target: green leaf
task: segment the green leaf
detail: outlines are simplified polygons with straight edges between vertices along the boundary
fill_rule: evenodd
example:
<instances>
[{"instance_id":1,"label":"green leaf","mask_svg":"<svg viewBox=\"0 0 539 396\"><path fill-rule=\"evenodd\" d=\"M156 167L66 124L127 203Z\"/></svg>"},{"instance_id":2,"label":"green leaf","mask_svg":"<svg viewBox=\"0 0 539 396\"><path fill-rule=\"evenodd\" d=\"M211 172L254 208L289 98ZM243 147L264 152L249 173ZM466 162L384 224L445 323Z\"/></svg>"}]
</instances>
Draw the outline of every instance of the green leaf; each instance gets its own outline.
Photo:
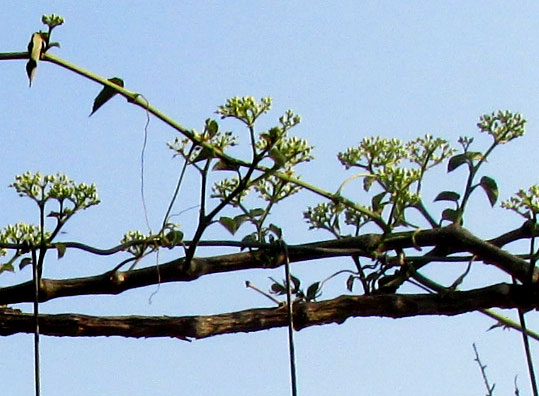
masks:
<instances>
[{"instance_id":1,"label":"green leaf","mask_svg":"<svg viewBox=\"0 0 539 396\"><path fill-rule=\"evenodd\" d=\"M234 218L226 217L222 217L217 221L224 227L233 235L235 234L240 227L246 220L246 216L244 215L239 215Z\"/></svg>"},{"instance_id":2,"label":"green leaf","mask_svg":"<svg viewBox=\"0 0 539 396\"><path fill-rule=\"evenodd\" d=\"M265 210L261 208L254 208L249 211L249 215L252 217L259 217L265 214Z\"/></svg>"},{"instance_id":3,"label":"green leaf","mask_svg":"<svg viewBox=\"0 0 539 396\"><path fill-rule=\"evenodd\" d=\"M204 147L199 153L196 157L192 162L193 163L199 162L209 158L213 158L215 156L213 150L212 150L208 148Z\"/></svg>"},{"instance_id":4,"label":"green leaf","mask_svg":"<svg viewBox=\"0 0 539 396\"><path fill-rule=\"evenodd\" d=\"M268 230L272 232L278 239L281 239L282 237L282 229L279 227L273 224L271 224L268 226Z\"/></svg>"},{"instance_id":5,"label":"green leaf","mask_svg":"<svg viewBox=\"0 0 539 396\"><path fill-rule=\"evenodd\" d=\"M223 159L219 159L219 161L214 165L212 169L216 171L236 171L239 169L239 165L230 163L231 162L226 161Z\"/></svg>"},{"instance_id":6,"label":"green leaf","mask_svg":"<svg viewBox=\"0 0 539 396\"><path fill-rule=\"evenodd\" d=\"M498 189L497 184L495 180L487 176L483 176L481 179L479 184L483 189L487 195L488 198L491 205L492 206L494 206L497 201L499 192Z\"/></svg>"},{"instance_id":7,"label":"green leaf","mask_svg":"<svg viewBox=\"0 0 539 396\"><path fill-rule=\"evenodd\" d=\"M286 288L281 284L275 281L274 282L270 288L270 292L273 294L279 295L283 295L286 294Z\"/></svg>"},{"instance_id":8,"label":"green leaf","mask_svg":"<svg viewBox=\"0 0 539 396\"><path fill-rule=\"evenodd\" d=\"M117 94L117 91L112 88L108 86L104 86L100 92L95 99L93 104L92 111L89 116L93 115L97 110L114 96ZM112 77L108 81L123 88L124 86L124 81L117 77Z\"/></svg>"},{"instance_id":9,"label":"green leaf","mask_svg":"<svg viewBox=\"0 0 539 396\"><path fill-rule=\"evenodd\" d=\"M460 199L460 195L457 193L453 191L441 191L434 200L434 202L439 201L449 201L456 202Z\"/></svg>"},{"instance_id":10,"label":"green leaf","mask_svg":"<svg viewBox=\"0 0 539 396\"><path fill-rule=\"evenodd\" d=\"M32 259L30 257L26 257L22 259L21 260L19 264L19 269L23 269L25 267L30 264L32 264Z\"/></svg>"},{"instance_id":11,"label":"green leaf","mask_svg":"<svg viewBox=\"0 0 539 396\"><path fill-rule=\"evenodd\" d=\"M233 235L234 235L238 228L236 222L233 218L227 217L222 216L218 221L219 223Z\"/></svg>"},{"instance_id":12,"label":"green leaf","mask_svg":"<svg viewBox=\"0 0 539 396\"><path fill-rule=\"evenodd\" d=\"M274 161L274 167L276 168L280 168L286 164L286 160L287 160L284 154L278 149L274 147L274 148L271 149L269 154L270 158Z\"/></svg>"},{"instance_id":13,"label":"green leaf","mask_svg":"<svg viewBox=\"0 0 539 396\"><path fill-rule=\"evenodd\" d=\"M446 209L441 213L443 214L441 216L443 220L447 220L453 222L454 224L457 220L459 215L459 212L456 210L452 209Z\"/></svg>"},{"instance_id":14,"label":"green leaf","mask_svg":"<svg viewBox=\"0 0 539 396\"><path fill-rule=\"evenodd\" d=\"M206 130L211 138L212 138L217 134L218 130L218 123L214 120L207 119L206 122Z\"/></svg>"},{"instance_id":15,"label":"green leaf","mask_svg":"<svg viewBox=\"0 0 539 396\"><path fill-rule=\"evenodd\" d=\"M2 264L0 264L0 274L3 272L7 271L9 272L13 272L15 271L13 265L11 261L10 262Z\"/></svg>"},{"instance_id":16,"label":"green leaf","mask_svg":"<svg viewBox=\"0 0 539 396\"><path fill-rule=\"evenodd\" d=\"M364 191L368 192L372 185L375 179L373 176L366 176L363 180L363 185Z\"/></svg>"},{"instance_id":17,"label":"green leaf","mask_svg":"<svg viewBox=\"0 0 539 396\"><path fill-rule=\"evenodd\" d=\"M176 230L173 229L165 235L164 236L162 242L164 246L172 248L172 247L176 246L182 242L183 240L184 234L182 231Z\"/></svg>"},{"instance_id":18,"label":"green leaf","mask_svg":"<svg viewBox=\"0 0 539 396\"><path fill-rule=\"evenodd\" d=\"M307 290L306 297L307 301L311 301L315 299L317 296L319 291L320 283L321 282L316 282L312 284L311 284Z\"/></svg>"},{"instance_id":19,"label":"green leaf","mask_svg":"<svg viewBox=\"0 0 539 396\"><path fill-rule=\"evenodd\" d=\"M30 88L34 77L37 68L37 64L41 57L42 52L45 48L46 44L46 34L42 32L35 32L31 37L28 47L29 59L26 66L26 69L29 80L29 84Z\"/></svg>"},{"instance_id":20,"label":"green leaf","mask_svg":"<svg viewBox=\"0 0 539 396\"><path fill-rule=\"evenodd\" d=\"M384 205L381 204L381 202L386 194L385 190L384 192L378 194L373 197L371 201L372 208L375 213L380 213L383 209Z\"/></svg>"},{"instance_id":21,"label":"green leaf","mask_svg":"<svg viewBox=\"0 0 539 396\"><path fill-rule=\"evenodd\" d=\"M64 244L60 243L56 243L55 246L57 250L58 259L60 259L64 257L66 251L66 247Z\"/></svg>"},{"instance_id":22,"label":"green leaf","mask_svg":"<svg viewBox=\"0 0 539 396\"><path fill-rule=\"evenodd\" d=\"M458 154L450 158L448 162L447 173L451 172L456 169L460 166L465 163L468 163L469 160L467 155L465 153L461 154Z\"/></svg>"},{"instance_id":23,"label":"green leaf","mask_svg":"<svg viewBox=\"0 0 539 396\"><path fill-rule=\"evenodd\" d=\"M353 285L356 278L356 276L352 275L350 275L347 280L346 282L346 286L349 291L352 292Z\"/></svg>"},{"instance_id":24,"label":"green leaf","mask_svg":"<svg viewBox=\"0 0 539 396\"><path fill-rule=\"evenodd\" d=\"M296 293L300 288L301 283L299 279L292 275L290 276L293 284L292 293Z\"/></svg>"}]
</instances>

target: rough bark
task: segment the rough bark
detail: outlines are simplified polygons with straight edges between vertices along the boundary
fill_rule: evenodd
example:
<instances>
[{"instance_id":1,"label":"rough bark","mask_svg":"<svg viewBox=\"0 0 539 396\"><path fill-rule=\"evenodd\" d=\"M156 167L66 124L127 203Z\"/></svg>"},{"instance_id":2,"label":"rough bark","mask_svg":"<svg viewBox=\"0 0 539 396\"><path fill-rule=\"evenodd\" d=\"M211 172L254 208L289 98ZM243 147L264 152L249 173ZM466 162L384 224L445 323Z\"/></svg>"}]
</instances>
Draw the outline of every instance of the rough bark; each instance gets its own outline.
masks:
<instances>
[{"instance_id":1,"label":"rough bark","mask_svg":"<svg viewBox=\"0 0 539 396\"><path fill-rule=\"evenodd\" d=\"M294 307L294 323L297 330L313 326L334 323L342 323L349 318L371 316L397 318L425 315L455 315L493 307L504 308L520 307L527 310L539 308L539 285L528 286L504 284L498 284L488 287L467 291L458 291L441 294L390 294L351 296L341 296L334 299L318 302L295 302ZM186 340L199 339L225 334L258 331L288 326L287 312L284 306L272 308L261 308L207 316L160 317L127 316L101 317L73 314L40 315L40 334L55 336L86 337L105 336L140 337L172 337ZM0 335L6 336L18 333L33 333L35 328L33 314L7 309L0 312Z\"/></svg>"}]
</instances>

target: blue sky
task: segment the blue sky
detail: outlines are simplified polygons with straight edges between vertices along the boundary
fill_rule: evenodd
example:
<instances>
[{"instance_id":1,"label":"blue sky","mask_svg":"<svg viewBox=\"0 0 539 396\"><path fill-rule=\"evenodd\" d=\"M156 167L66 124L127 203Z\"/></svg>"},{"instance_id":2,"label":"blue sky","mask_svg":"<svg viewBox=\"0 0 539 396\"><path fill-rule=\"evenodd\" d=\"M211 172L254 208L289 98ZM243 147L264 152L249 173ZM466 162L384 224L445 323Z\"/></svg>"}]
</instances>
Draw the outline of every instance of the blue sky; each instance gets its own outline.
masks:
<instances>
[{"instance_id":1,"label":"blue sky","mask_svg":"<svg viewBox=\"0 0 539 396\"><path fill-rule=\"evenodd\" d=\"M153 104L189 128L199 128L229 96L272 96L275 109L262 121L262 127L270 126L289 107L301 115L303 121L293 132L315 146L316 161L299 169L304 179L333 192L348 175L336 162L336 154L372 134L409 140L426 132L455 142L460 135L475 136L479 149L487 147L488 137L477 135L475 125L480 115L501 109L521 112L528 118L527 136L499 149L485 170L497 178L501 198L537 182L535 167L539 113L539 27L537 2L467 1L361 1L268 1L96 2L50 1L46 3L3 1L0 14L1 52L24 51L31 34L41 28L41 14L52 13L64 16L67 22L53 32L61 46L54 53L105 77L122 76L128 89L142 93ZM28 170L50 173L64 172L76 180L97 183L103 203L74 219L64 238L106 247L115 244L127 229L146 229L140 197L140 158L146 114L117 97L88 119L92 102L101 87L50 64L41 64L29 90L23 61L0 62L0 132L4 139L1 147L0 198L3 208L0 226L20 221L35 222L37 212L7 187L16 175ZM472 341L476 343L499 393L512 393L514 375L518 375L522 395L529 394L519 333L500 330L485 332L492 323L478 313L451 318L355 319L341 324L297 332L299 394L452 395L484 394L482 379L473 357ZM222 336L200 341L48 338L42 338L43 395L150 394L274 395L288 393L286 330L280 329L258 333ZM281 277L283 271L261 271L204 278L189 284L163 285L149 304L148 300L155 288L136 290L114 297L85 297L42 304L42 312L79 312L93 314L187 315L215 313L268 305L266 300L243 287L246 278L266 289L268 276ZM151 226L159 226L181 164L164 145L177 134L153 118L150 123L146 156L146 190ZM33 394L32 336L19 335L0 339L1 372L0 389L12 396ZM275 211L274 221L282 226L290 244L331 236L308 231L300 212L320 199L303 193ZM466 225L483 237L496 236L521 222L498 208L491 210L483 196L472 202L479 212ZM62 261L50 260L45 277L79 276L101 272L117 263L69 252ZM336 260L326 263L303 263L292 270L307 283L322 279L338 269L352 267L347 260ZM431 180L432 194L447 186L458 186L464 175L439 173ZM178 212L196 203L197 189L188 185L181 193ZM0 287L30 278L29 269L0 276ZM177 217L187 233L193 226L193 210ZM344 280L335 282L323 297L344 293ZM432 274L458 275L460 268L434 268ZM243 133L239 124L224 122L225 127ZM529 322L539 328L536 314L530 314ZM353 199L369 199L352 189ZM483 277L482 267L471 275Z\"/></svg>"}]
</instances>

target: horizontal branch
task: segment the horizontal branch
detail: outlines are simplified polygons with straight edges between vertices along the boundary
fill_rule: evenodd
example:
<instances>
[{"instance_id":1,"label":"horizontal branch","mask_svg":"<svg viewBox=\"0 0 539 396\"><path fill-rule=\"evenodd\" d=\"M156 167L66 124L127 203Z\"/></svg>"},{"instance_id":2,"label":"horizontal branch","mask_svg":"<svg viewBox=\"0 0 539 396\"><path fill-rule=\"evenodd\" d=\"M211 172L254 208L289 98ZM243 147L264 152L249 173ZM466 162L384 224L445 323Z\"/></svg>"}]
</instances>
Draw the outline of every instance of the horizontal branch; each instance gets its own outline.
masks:
<instances>
[{"instance_id":1,"label":"horizontal branch","mask_svg":"<svg viewBox=\"0 0 539 396\"><path fill-rule=\"evenodd\" d=\"M88 277L56 280L52 279L42 279L40 287L40 301L44 302L56 298L81 295L118 294L131 289L169 282L186 282L195 280L206 275L252 269L276 268L284 264L284 254L277 245L239 253L209 257L194 257L188 264L182 257L163 264L129 271L110 271L103 274ZM384 236L380 234L367 234L355 237L289 246L290 262L298 262L342 256L362 256L371 257L377 254L396 249L443 246L446 254L465 251L475 255L477 261L483 261L494 265L523 282L529 279L529 263L525 260L509 253L501 248L474 236L464 228L452 226L427 230L396 233ZM34 287L32 281L0 289L0 304L11 304L34 301Z\"/></svg>"},{"instance_id":2,"label":"horizontal branch","mask_svg":"<svg viewBox=\"0 0 539 396\"><path fill-rule=\"evenodd\" d=\"M539 309L539 289L537 285L530 286L499 284L489 287L467 291L459 291L442 294L413 294L407 295L389 294L354 296L341 296L334 299L318 302L295 302L294 307L294 323L297 330L313 326L334 323L340 324L352 317L382 317L399 318L426 315L455 315L494 307L507 308ZM145 337L170 337L188 340L205 338L225 334L253 332L287 326L287 312L284 306L274 308L261 308L208 316L160 317L127 316L101 317L73 314L40 315L40 334L54 336L89 337L102 336ZM0 311L0 335L5 336L20 333L33 333L35 326L33 315L12 310Z\"/></svg>"}]
</instances>

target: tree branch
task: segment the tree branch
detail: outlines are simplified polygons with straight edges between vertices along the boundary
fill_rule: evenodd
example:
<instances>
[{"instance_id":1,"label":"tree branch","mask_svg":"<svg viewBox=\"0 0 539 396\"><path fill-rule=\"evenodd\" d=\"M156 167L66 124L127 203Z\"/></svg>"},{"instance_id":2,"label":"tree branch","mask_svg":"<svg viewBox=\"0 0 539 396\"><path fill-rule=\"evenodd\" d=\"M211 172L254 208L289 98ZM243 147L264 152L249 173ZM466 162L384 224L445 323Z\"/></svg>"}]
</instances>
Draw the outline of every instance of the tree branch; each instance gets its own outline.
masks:
<instances>
[{"instance_id":1,"label":"tree branch","mask_svg":"<svg viewBox=\"0 0 539 396\"><path fill-rule=\"evenodd\" d=\"M411 294L407 295L391 294L352 296L341 296L334 299L318 302L295 302L294 307L294 322L296 331L311 326L335 323L341 324L350 317L368 317L373 316L399 318L426 315L455 315L493 307L504 308L522 307L526 309L539 309L539 289L537 285L529 286L505 284L498 284L488 287L467 291L448 292L442 295L434 294ZM42 335L84 337L105 336L142 337L170 337L184 339L198 339L211 337L216 335L258 331L287 326L288 322L286 305L275 308L260 308L208 316L158 317L129 316L99 317L75 314L40 315L40 330ZM20 333L33 333L33 315L8 309L0 312L0 335L5 336Z\"/></svg>"}]
</instances>

